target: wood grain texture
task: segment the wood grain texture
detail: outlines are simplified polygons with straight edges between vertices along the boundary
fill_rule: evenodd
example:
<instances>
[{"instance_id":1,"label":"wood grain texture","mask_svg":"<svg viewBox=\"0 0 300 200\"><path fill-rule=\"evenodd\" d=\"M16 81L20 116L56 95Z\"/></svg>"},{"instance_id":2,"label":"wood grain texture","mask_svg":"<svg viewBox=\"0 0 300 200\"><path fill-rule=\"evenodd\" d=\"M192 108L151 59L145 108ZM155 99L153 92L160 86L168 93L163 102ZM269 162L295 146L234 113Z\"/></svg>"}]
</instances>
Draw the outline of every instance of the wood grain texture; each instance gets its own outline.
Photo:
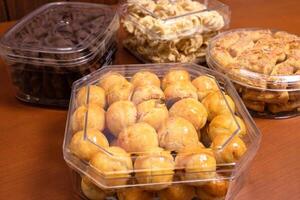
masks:
<instances>
[{"instance_id":1,"label":"wood grain texture","mask_svg":"<svg viewBox=\"0 0 300 200\"><path fill-rule=\"evenodd\" d=\"M8 77L7 67L0 60L0 158L0 175L1 179L0 192L0 199L29 200L38 200L42 199L49 200L57 199L68 200L74 199L71 183L68 173L68 168L63 160L62 151L62 144L67 111L30 106L17 101L14 96L13 88ZM249 172L248 181L238 195L236 200L300 200L300 161L299 157L300 153L300 117L284 120L270 120L256 119L257 125L263 134L261 146ZM240 0L223 0L230 5L232 12L232 27L246 27L251 26L272 27L300 34L300 0L283 1L279 0L254 0L250 1ZM138 61L123 49L121 43L123 36L122 31L120 31L118 56L114 63L120 64L137 63ZM0 24L0 35L9 27L12 23Z\"/></svg>"},{"instance_id":2,"label":"wood grain texture","mask_svg":"<svg viewBox=\"0 0 300 200\"><path fill-rule=\"evenodd\" d=\"M0 22L1 22L7 21L8 17L7 19L7 14L5 6L4 0L0 0Z\"/></svg>"},{"instance_id":3,"label":"wood grain texture","mask_svg":"<svg viewBox=\"0 0 300 200\"><path fill-rule=\"evenodd\" d=\"M31 1L25 0L4 0L8 3L7 4L8 10L8 15L10 20L17 20L21 18L27 14L31 12L37 8L47 3L61 1L59 0L29 0ZM110 4L114 4L118 3L118 0L68 0L66 1L88 2L95 3ZM1 0L0 1L5 1L3 0Z\"/></svg>"},{"instance_id":4,"label":"wood grain texture","mask_svg":"<svg viewBox=\"0 0 300 200\"><path fill-rule=\"evenodd\" d=\"M300 24L300 0L290 0L286 1L278 0L270 0L266 1L262 0L253 0L249 1L241 0L219 0L230 6L232 14L232 18L230 27L233 28L254 27L271 28L280 29L288 31L300 35L300 30L298 25Z\"/></svg>"},{"instance_id":5,"label":"wood grain texture","mask_svg":"<svg viewBox=\"0 0 300 200\"><path fill-rule=\"evenodd\" d=\"M10 20L17 20L23 17L39 7L47 3L59 1L60 0L29 0L31 1L25 0L5 0L7 4L8 10L8 15Z\"/></svg>"}]
</instances>

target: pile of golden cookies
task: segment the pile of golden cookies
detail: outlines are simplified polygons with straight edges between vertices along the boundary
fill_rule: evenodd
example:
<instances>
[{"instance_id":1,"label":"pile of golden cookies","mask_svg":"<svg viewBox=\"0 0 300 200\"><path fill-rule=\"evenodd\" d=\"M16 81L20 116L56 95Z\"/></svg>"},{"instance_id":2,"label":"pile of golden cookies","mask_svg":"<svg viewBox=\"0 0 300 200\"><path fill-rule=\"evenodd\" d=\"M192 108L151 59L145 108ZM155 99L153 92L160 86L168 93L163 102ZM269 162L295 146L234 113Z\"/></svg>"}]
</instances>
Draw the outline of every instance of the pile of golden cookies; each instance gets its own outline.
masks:
<instances>
[{"instance_id":1,"label":"pile of golden cookies","mask_svg":"<svg viewBox=\"0 0 300 200\"><path fill-rule=\"evenodd\" d=\"M211 50L211 57L218 63L219 67L215 66L228 74L232 79L237 82L236 86L246 106L251 110L258 112L264 112L268 111L272 113L277 113L295 111L300 111L300 78L295 78L295 75L300 75L300 37L283 31L259 30L244 30L233 30L216 39Z\"/></svg>"},{"instance_id":2,"label":"pile of golden cookies","mask_svg":"<svg viewBox=\"0 0 300 200\"><path fill-rule=\"evenodd\" d=\"M222 14L215 10L208 9L206 5L197 1L189 0L183 0L170 2L169 0L129 0L125 16L122 22L127 35L123 45L143 60L145 60L157 63L178 62L196 62L200 59L205 59L205 54L207 45L209 39L216 35L218 31L222 29L226 24Z\"/></svg>"},{"instance_id":3,"label":"pile of golden cookies","mask_svg":"<svg viewBox=\"0 0 300 200\"><path fill-rule=\"evenodd\" d=\"M223 174L216 172L218 164L231 164L237 162L243 155L247 149L243 139L247 133L246 127L242 119L235 115L235 105L230 96L220 90L215 78L207 75L200 75L192 80L189 72L183 69L171 69L160 79L155 73L148 71L139 71L129 80L117 72L109 72L102 76L97 84L83 87L77 92L76 101L76 108L71 119L71 125L74 134L69 145L69 149L72 154L86 163L104 177L102 184L109 187L139 184L141 187L130 187L126 189L108 190L97 186L87 177L83 176L81 186L83 194L90 199L99 200L115 195L121 200L148 199L159 196L163 200L190 200L195 197L206 200L217 199L223 199L227 193L228 182ZM172 184L175 176L179 177L180 182L185 180L186 184ZM227 145L223 146L231 136ZM234 132L238 133L233 136Z\"/></svg>"}]
</instances>

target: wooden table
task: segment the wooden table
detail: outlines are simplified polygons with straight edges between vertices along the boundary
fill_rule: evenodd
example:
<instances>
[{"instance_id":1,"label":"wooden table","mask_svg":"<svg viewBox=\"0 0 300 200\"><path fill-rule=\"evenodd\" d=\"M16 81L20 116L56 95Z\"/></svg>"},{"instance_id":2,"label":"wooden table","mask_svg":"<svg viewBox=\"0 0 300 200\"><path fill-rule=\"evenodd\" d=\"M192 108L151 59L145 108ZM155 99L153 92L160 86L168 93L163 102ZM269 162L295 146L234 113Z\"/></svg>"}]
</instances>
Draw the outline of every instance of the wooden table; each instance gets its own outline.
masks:
<instances>
[{"instance_id":1,"label":"wooden table","mask_svg":"<svg viewBox=\"0 0 300 200\"><path fill-rule=\"evenodd\" d=\"M72 189L67 167L62 156L62 144L67 111L54 109L30 106L15 99L12 86L9 81L7 69L0 59L0 159L0 199L29 200L75 199L72 195ZM238 200L300 200L300 117L284 120L269 120L255 119L263 135L261 146L251 168L248 181L237 197ZM300 35L300 0L283 1L279 0L266 1L262 0L223 0L232 8L232 22L231 27L271 27L286 30ZM115 63L136 63L137 61L120 47ZM0 24L0 34L4 32L12 23Z\"/></svg>"}]
</instances>

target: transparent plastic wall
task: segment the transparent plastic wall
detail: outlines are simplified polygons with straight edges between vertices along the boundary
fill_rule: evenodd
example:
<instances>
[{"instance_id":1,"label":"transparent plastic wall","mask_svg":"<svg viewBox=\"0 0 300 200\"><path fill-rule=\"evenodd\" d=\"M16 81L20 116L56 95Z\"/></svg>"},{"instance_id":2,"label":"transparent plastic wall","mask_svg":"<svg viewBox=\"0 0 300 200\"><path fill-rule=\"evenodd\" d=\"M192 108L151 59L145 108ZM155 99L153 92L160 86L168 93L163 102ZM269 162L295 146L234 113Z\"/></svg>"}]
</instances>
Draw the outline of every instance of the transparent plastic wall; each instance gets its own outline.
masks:
<instances>
[{"instance_id":1,"label":"transparent plastic wall","mask_svg":"<svg viewBox=\"0 0 300 200\"><path fill-rule=\"evenodd\" d=\"M260 142L260 134L253 121L235 90L231 82L221 74L195 64L150 64L146 65L127 65L107 66L75 82L73 87L66 128L64 144L64 157L68 165L74 170L74 174L77 174L77 183L81 176L86 177L103 190L117 190L122 188L135 187L157 190L176 184L186 184L195 186L205 184L212 181L223 181L235 182L248 167L256 153ZM231 116L233 120L233 126L237 128L231 132L230 136L225 138L212 152L210 148L191 148L189 154L199 154L204 152L207 155L221 155L226 157L231 145L236 142L237 138L244 144L246 149L241 158L235 162L230 162L227 160L217 159L216 168L210 171L198 169L196 167L189 171L178 165L172 168L165 168L159 171L153 171L154 164L140 170L130 167L125 170L115 170L108 172L104 172L100 170L88 161L80 158L74 154L70 148L71 141L74 136L74 116L76 119L76 110L78 110L77 100L78 92L83 88L87 88L86 96L84 96L86 109L84 115L82 140L97 146L99 152L105 154L107 158L114 160L121 160L123 164L129 162L136 163L142 156L147 157L149 152L126 152L129 154L122 154L110 150L118 137L111 133L106 127L102 131L108 142L110 147L102 147L96 144L93 139L87 133L87 123L94 114L89 113L90 105L90 94L89 89L94 85L99 85L99 81L108 73L117 73L122 75L129 81L137 72L144 71L148 71L154 73L161 79L171 70L182 70L188 72L192 79L202 76L206 76L213 79L218 84L218 93L224 101L229 111L229 117ZM165 156L165 151L153 152L153 154L162 160L175 160L186 153L180 154L180 151L171 151L169 156ZM243 127L238 122L234 115L238 116L243 120L247 134L240 138L238 135ZM228 197L235 195L237 184L229 186ZM234 101L235 109L230 106L227 95ZM168 109L177 103L171 102L170 106L167 101L166 106ZM207 127L203 127L199 132L203 133ZM179 141L183 141L186 138L180 138ZM211 147L209 143L205 146ZM107 107L103 109L107 111Z\"/></svg>"}]
</instances>

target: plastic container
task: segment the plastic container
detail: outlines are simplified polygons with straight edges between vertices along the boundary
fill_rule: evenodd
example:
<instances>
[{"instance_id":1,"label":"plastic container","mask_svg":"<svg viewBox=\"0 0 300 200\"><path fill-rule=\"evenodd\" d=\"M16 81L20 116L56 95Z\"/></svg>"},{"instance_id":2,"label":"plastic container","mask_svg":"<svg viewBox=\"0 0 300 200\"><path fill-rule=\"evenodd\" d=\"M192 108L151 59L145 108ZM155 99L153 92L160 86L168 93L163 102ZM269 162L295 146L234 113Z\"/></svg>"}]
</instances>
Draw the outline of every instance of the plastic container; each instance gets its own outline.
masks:
<instances>
[{"instance_id":1,"label":"plastic container","mask_svg":"<svg viewBox=\"0 0 300 200\"><path fill-rule=\"evenodd\" d=\"M259 146L261 135L238 95L229 79L219 73L195 64L182 64L176 63L172 64L120 65L104 67L89 75L73 83L71 99L65 133L63 148L64 159L72 171L72 177L75 193L83 198L87 197L86 191L82 185L82 176L90 181L89 191L98 191L98 195L104 192L106 197L116 198L118 193L129 188L133 188L150 191L154 198L159 196L162 192L174 185L185 186L192 188L192 190L201 190L201 186L205 185L213 181L223 181L226 186L224 194L220 194L222 199L233 199L242 186L245 175L250 163L254 157ZM125 149L126 143L121 141L121 133L117 136L110 131L109 123L118 127L119 121L116 117L112 122L107 114L112 112L112 105L118 104L118 102L108 106L102 106L106 111L105 117L102 110L98 112L99 115L95 114L95 100L100 98L95 98L95 87L91 93L91 89L103 81L106 73L113 74L118 73L124 76L128 80L132 78L134 74L140 71L149 71L154 73L161 79L170 71L178 69L188 71L192 79L201 76L212 78L217 84L217 89L214 94L220 94L220 101L225 100L223 105L227 110L227 118L236 119L230 122L234 128L228 132L226 138L220 141L218 148L212 147L214 153L204 147L199 150L199 145L186 151L180 150L174 150L168 153L156 152L149 149L145 150L127 150L128 154L122 154L115 150L111 150L112 146L120 146ZM226 153L237 138L245 145L245 150L243 155L238 161L234 161L219 159L214 169L201 170L196 167L192 167L190 171L180 165L176 165L172 167L158 168L155 169L156 162L172 162L171 160L175 158L180 160L179 153L184 156L186 152L190 155L196 154L203 150L211 156L218 155L223 152ZM106 118L105 127L101 126L102 134L98 131L98 136L105 136L109 144L105 143L101 146L89 132L91 127L90 121L97 123L104 119ZM135 143L130 143L139 148L146 148L147 144L152 144L153 138L148 137L149 131L138 132L149 138L146 140L142 139ZM85 145L94 145L95 151L104 158L96 158L95 154L84 154L91 151L83 151L78 154L77 150L83 150ZM197 129L199 134L201 134L201 142L210 145L210 143L205 141L205 133L209 124L208 121L204 127ZM143 170L137 167L143 158L150 155L160 159L158 161L154 158L145 164ZM123 126L132 115L124 115L121 121ZM245 127L242 126L233 115L234 113L244 121ZM229 99L225 98L225 94L229 95L235 104L235 112ZM178 141L189 141L193 138L188 139L183 136L177 136ZM244 129L248 133L242 137L238 136ZM140 87L137 87L133 92L132 100ZM134 163L134 168L130 167L128 162ZM159 115L159 119L163 121L163 116ZM124 192L129 196L132 192ZM120 169L123 165L129 167ZM194 145L187 145L188 149ZM97 162L104 162L98 166ZM224 190L216 186L217 190ZM161 139L158 145L162 146ZM169 111L176 103L170 108L167 104ZM151 96L151 98L157 98L157 96ZM126 148L132 148L129 144ZM104 167L101 171L98 167ZM111 84L113 81L105 82ZM85 100L80 102L79 98ZM165 101L159 99L160 103ZM123 112L119 110L116 114ZM86 93L82 93L84 88ZM81 128L77 128L80 123ZM170 140L172 145L174 140ZM74 144L79 148L74 148ZM79 132L81 136L77 137ZM166 150L168 147L163 146ZM88 155L93 157L85 157Z\"/></svg>"},{"instance_id":2,"label":"plastic container","mask_svg":"<svg viewBox=\"0 0 300 200\"><path fill-rule=\"evenodd\" d=\"M162 63L179 62L201 62L205 61L205 51L207 46L208 40L217 34L220 30L228 27L230 20L230 11L228 6L216 0L187 0L183 1L169 0L164 1L158 0L145 1L133 0L129 0L122 5L122 21L126 35L123 43L125 47L139 59L144 62Z\"/></svg>"},{"instance_id":3,"label":"plastic container","mask_svg":"<svg viewBox=\"0 0 300 200\"><path fill-rule=\"evenodd\" d=\"M266 118L285 118L300 115L300 66L299 62L300 54L300 37L282 31L266 29L252 28L238 29L222 33L211 40L207 54L207 62L209 67L226 74L233 82L238 92L241 96L246 106L254 116Z\"/></svg>"},{"instance_id":4,"label":"plastic container","mask_svg":"<svg viewBox=\"0 0 300 200\"><path fill-rule=\"evenodd\" d=\"M101 67L102 65L110 63L116 50L116 35L119 25L119 18L117 12L111 7L99 4L59 2L55 3L46 4L25 17L14 26L1 38L0 45L2 56L8 65L12 81L16 89L16 95L18 99L27 102L46 105L63 106L68 105L72 83L79 78Z\"/></svg>"}]
</instances>

